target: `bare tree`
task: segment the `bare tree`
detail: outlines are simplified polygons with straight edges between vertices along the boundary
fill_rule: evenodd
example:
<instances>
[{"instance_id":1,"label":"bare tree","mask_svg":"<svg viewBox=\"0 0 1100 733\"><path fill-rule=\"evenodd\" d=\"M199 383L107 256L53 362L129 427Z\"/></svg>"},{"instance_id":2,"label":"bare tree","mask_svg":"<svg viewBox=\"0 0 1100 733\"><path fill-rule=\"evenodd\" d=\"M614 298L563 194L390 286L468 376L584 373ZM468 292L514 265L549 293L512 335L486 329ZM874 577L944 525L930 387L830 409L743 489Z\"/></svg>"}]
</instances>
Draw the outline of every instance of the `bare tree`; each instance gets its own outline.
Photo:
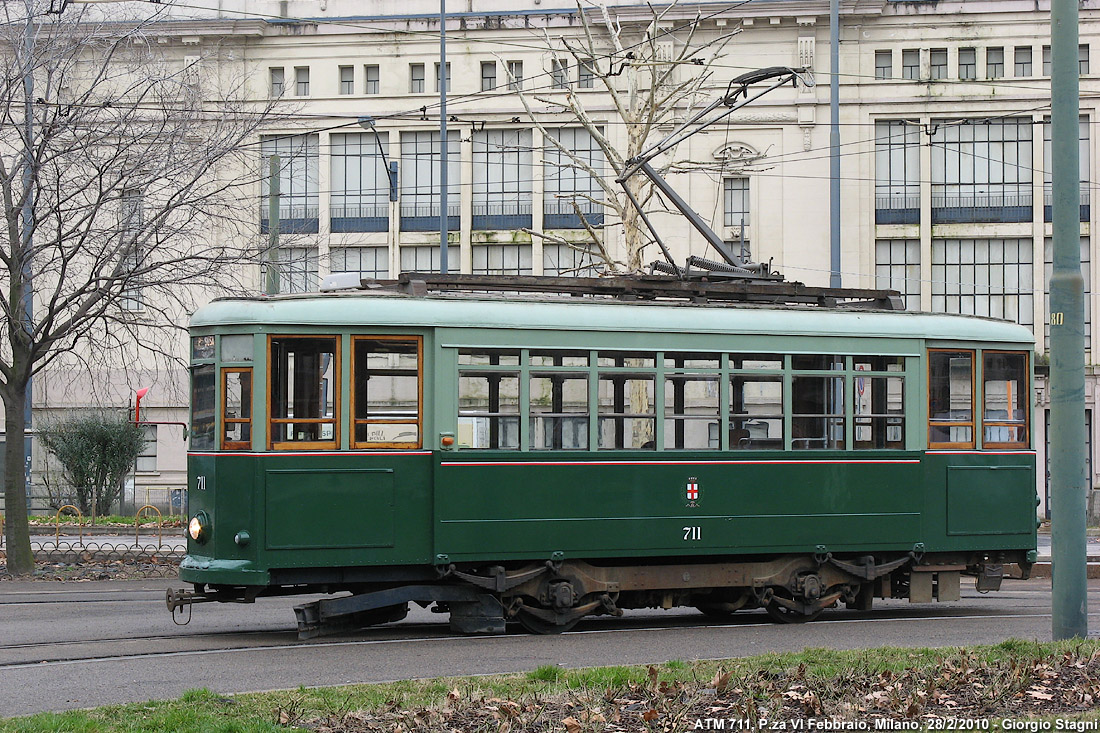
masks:
<instances>
[{"instance_id":1,"label":"bare tree","mask_svg":"<svg viewBox=\"0 0 1100 733\"><path fill-rule=\"evenodd\" d=\"M211 56L173 56L172 44L158 44L152 33L161 17L160 5L139 19L106 16L102 6L70 5L61 16L47 14L43 4L28 0L0 8L0 200L5 224L0 240L0 308L5 316L0 342L0 390L6 425L4 465L8 572L24 575L33 569L28 533L23 446L27 387L33 376L58 367L99 367L124 353L132 356L138 349L178 360L179 330L198 299L234 289L233 276L254 254L256 150L251 147L271 115L271 105L247 103L242 79L219 79L219 66Z\"/></svg>"},{"instance_id":2,"label":"bare tree","mask_svg":"<svg viewBox=\"0 0 1100 733\"><path fill-rule=\"evenodd\" d=\"M597 192L577 192L570 200L590 240L584 245L549 234L541 235L556 243L574 247L589 246L610 270L641 271L644 247L652 241L616 178L624 172L627 162L661 138L669 125L679 121L702 102L709 102L716 90L710 88L714 62L720 58L725 47L738 30L704 37L699 16L686 17L676 1L655 10L644 20L622 20L601 0L577 0L582 33L555 37L543 32L552 63L551 78L558 93L550 95L526 92L516 83L519 98L535 126L542 132L547 151L555 164L585 174L596 184ZM580 68L581 76L607 93L598 99L603 105L609 100L618 119L625 127L625 147L619 147L611 134L586 107L585 96L578 93L571 79L557 79L558 69ZM559 136L545 120L545 112L563 113L588 132L611 168L609 172ZM614 261L605 249L598 228L585 212L603 207L623 228L625 261ZM644 176L634 175L624 183L644 208L654 203L654 187ZM666 172L673 163L668 160L656 169ZM535 110L532 101L545 105L545 110Z\"/></svg>"}]
</instances>

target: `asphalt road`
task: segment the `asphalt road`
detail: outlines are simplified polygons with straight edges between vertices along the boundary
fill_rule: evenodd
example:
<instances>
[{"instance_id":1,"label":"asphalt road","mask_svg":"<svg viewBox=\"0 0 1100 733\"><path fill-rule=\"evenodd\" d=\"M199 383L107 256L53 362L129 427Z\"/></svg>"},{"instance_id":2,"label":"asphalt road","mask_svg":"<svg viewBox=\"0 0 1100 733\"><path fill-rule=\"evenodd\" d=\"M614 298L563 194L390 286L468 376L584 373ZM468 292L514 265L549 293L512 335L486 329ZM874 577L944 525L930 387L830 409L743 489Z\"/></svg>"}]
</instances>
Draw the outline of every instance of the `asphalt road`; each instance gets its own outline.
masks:
<instances>
[{"instance_id":1,"label":"asphalt road","mask_svg":"<svg viewBox=\"0 0 1100 733\"><path fill-rule=\"evenodd\" d=\"M1006 582L1001 592L982 595L966 588L961 603L919 606L899 601L877 601L873 612L828 611L812 624L780 626L770 623L762 612L739 612L730 623L718 624L691 610L629 612L623 619L592 618L562 636L507 635L465 638L452 634L441 617L417 608L401 623L337 637L298 642L291 608L303 598L264 599L253 605L197 605L189 626L174 626L163 604L164 589L180 582L163 580L98 583L0 582L0 717L177 696L189 689L203 686L222 693L444 676L528 671L546 663L574 667L744 656L772 651L796 651L808 647L940 646L998 642L1011 637L1045 640L1051 635L1049 578ZM1092 624L1100 624L1100 581L1090 581Z\"/></svg>"}]
</instances>

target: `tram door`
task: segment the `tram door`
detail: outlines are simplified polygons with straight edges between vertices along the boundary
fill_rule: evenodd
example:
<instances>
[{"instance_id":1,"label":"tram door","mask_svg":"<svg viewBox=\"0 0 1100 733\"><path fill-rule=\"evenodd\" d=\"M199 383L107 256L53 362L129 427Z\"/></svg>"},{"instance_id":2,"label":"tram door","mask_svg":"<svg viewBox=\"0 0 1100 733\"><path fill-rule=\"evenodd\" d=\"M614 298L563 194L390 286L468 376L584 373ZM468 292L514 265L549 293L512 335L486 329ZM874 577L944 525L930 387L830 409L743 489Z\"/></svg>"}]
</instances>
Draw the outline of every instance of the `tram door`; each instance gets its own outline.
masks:
<instances>
[{"instance_id":1,"label":"tram door","mask_svg":"<svg viewBox=\"0 0 1100 733\"><path fill-rule=\"evenodd\" d=\"M1045 420L1045 448L1044 452L1045 462L1045 493L1044 514L1046 519L1051 519L1051 486L1050 455L1050 410L1044 410ZM1087 485L1090 497L1093 489L1092 450L1092 410L1086 409L1085 413L1086 431L1086 463Z\"/></svg>"}]
</instances>

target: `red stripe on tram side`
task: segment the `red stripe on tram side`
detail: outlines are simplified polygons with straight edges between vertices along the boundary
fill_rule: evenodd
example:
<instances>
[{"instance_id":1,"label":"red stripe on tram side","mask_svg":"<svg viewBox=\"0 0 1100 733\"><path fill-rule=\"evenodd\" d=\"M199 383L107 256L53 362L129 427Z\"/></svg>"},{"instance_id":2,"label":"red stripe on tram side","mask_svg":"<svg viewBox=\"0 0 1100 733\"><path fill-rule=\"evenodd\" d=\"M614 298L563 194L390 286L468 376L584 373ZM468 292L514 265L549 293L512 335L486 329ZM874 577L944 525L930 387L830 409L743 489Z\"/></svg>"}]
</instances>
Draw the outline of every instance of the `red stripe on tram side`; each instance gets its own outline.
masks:
<instances>
[{"instance_id":1,"label":"red stripe on tram side","mask_svg":"<svg viewBox=\"0 0 1100 733\"><path fill-rule=\"evenodd\" d=\"M235 451L212 451L210 452L188 452L187 456L239 456L262 457L289 456L293 457L320 456L352 456L356 457L375 456L432 456L432 451L273 451L257 452Z\"/></svg>"},{"instance_id":2,"label":"red stripe on tram side","mask_svg":"<svg viewBox=\"0 0 1100 733\"><path fill-rule=\"evenodd\" d=\"M722 465L791 465L806 464L829 465L841 464L850 465L873 464L919 464L921 459L826 460L828 459L810 460L709 460L693 461L689 460L667 461L626 460L620 461L607 460L603 461L443 461L440 465L444 467L491 467L514 466L654 466L658 465L677 466Z\"/></svg>"}]
</instances>

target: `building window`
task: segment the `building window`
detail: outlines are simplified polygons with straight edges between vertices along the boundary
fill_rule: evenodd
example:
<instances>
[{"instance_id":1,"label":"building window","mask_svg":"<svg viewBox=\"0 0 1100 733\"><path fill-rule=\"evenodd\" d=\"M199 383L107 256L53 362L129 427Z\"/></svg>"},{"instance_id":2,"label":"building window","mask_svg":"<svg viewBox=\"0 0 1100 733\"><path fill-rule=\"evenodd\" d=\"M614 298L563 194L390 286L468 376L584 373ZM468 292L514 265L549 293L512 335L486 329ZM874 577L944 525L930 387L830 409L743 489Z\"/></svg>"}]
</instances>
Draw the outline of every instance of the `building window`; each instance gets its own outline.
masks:
<instances>
[{"instance_id":1,"label":"building window","mask_svg":"<svg viewBox=\"0 0 1100 733\"><path fill-rule=\"evenodd\" d=\"M543 274L549 276L580 277L595 277L599 275L607 268L603 260L591 245L581 243L576 245L556 244L543 244Z\"/></svg>"},{"instance_id":2,"label":"building window","mask_svg":"<svg viewBox=\"0 0 1100 733\"><path fill-rule=\"evenodd\" d=\"M331 231L335 233L352 232L387 231L389 211L389 179L382 152L388 145L388 133L367 133L335 134L330 136L331 164Z\"/></svg>"},{"instance_id":3,"label":"building window","mask_svg":"<svg viewBox=\"0 0 1100 733\"><path fill-rule=\"evenodd\" d=\"M592 133L587 128L551 128L546 130L543 155L544 201L544 229L584 229L584 222L593 227L602 226L604 220L603 191L598 179L605 171L604 155Z\"/></svg>"},{"instance_id":4,"label":"building window","mask_svg":"<svg viewBox=\"0 0 1100 733\"><path fill-rule=\"evenodd\" d=\"M920 49L906 49L902 51L902 78L908 80L918 80L920 77Z\"/></svg>"},{"instance_id":5,"label":"building window","mask_svg":"<svg viewBox=\"0 0 1100 733\"><path fill-rule=\"evenodd\" d=\"M138 473L155 473L158 469L157 461L158 451L158 425L141 425L142 429L144 441L142 449L137 457L134 470Z\"/></svg>"},{"instance_id":6,"label":"building window","mask_svg":"<svg viewBox=\"0 0 1100 733\"><path fill-rule=\"evenodd\" d=\"M445 69L445 78L446 92L451 92L451 64L448 62ZM440 68L440 64L436 63L434 66L435 71L434 80L434 88L436 92L440 91L439 86Z\"/></svg>"},{"instance_id":7,"label":"building window","mask_svg":"<svg viewBox=\"0 0 1100 733\"><path fill-rule=\"evenodd\" d=\"M723 196L724 226L736 228L749 225L749 179L745 177L732 177L723 179Z\"/></svg>"},{"instance_id":8,"label":"building window","mask_svg":"<svg viewBox=\"0 0 1100 733\"><path fill-rule=\"evenodd\" d=\"M1083 330L1084 334L1085 350L1091 352L1091 263L1089 238L1087 235L1080 238L1081 273L1084 280L1084 286L1083 299L1085 304ZM1053 272L1053 239L1047 236L1044 240L1044 343L1049 345L1050 299L1050 283Z\"/></svg>"},{"instance_id":9,"label":"building window","mask_svg":"<svg viewBox=\"0 0 1100 733\"><path fill-rule=\"evenodd\" d=\"M409 89L410 93L423 93L425 90L425 66L422 64L410 64L409 68L410 78L410 84Z\"/></svg>"},{"instance_id":10,"label":"building window","mask_svg":"<svg viewBox=\"0 0 1100 733\"><path fill-rule=\"evenodd\" d=\"M880 121L875 122L875 190L876 224L919 223L920 201L920 183L919 168L920 138L919 127L900 120Z\"/></svg>"},{"instance_id":11,"label":"building window","mask_svg":"<svg viewBox=\"0 0 1100 733\"><path fill-rule=\"evenodd\" d=\"M330 251L330 272L334 274L353 273L365 279L386 279L389 275L389 250L385 247L332 247Z\"/></svg>"},{"instance_id":12,"label":"building window","mask_svg":"<svg viewBox=\"0 0 1100 733\"><path fill-rule=\"evenodd\" d=\"M122 260L123 270L127 274L120 295L119 303L121 308L128 311L139 311L144 309L143 287L144 279L142 272L146 252L140 238L143 221L143 195L141 189L124 189L121 197L119 215Z\"/></svg>"},{"instance_id":13,"label":"building window","mask_svg":"<svg viewBox=\"0 0 1100 733\"><path fill-rule=\"evenodd\" d=\"M278 273L278 294L294 293L317 292L319 283L318 266L318 250L313 247L280 247L276 252L276 265Z\"/></svg>"},{"instance_id":14,"label":"building window","mask_svg":"<svg viewBox=\"0 0 1100 733\"><path fill-rule=\"evenodd\" d=\"M285 89L285 76L283 67L274 67L269 69L270 87L270 97L275 98L283 96Z\"/></svg>"},{"instance_id":15,"label":"building window","mask_svg":"<svg viewBox=\"0 0 1100 733\"><path fill-rule=\"evenodd\" d=\"M569 85L569 74L568 63L563 60L553 59L551 71L552 85L553 89L566 89Z\"/></svg>"},{"instance_id":16,"label":"building window","mask_svg":"<svg viewBox=\"0 0 1100 733\"><path fill-rule=\"evenodd\" d=\"M986 76L991 79L1002 78L1004 75L1004 47L992 47L986 49Z\"/></svg>"},{"instance_id":17,"label":"building window","mask_svg":"<svg viewBox=\"0 0 1100 733\"><path fill-rule=\"evenodd\" d=\"M440 246L424 245L418 246L403 246L400 250L400 271L405 272L440 272ZM459 245L448 243L448 272L453 273L459 272Z\"/></svg>"},{"instance_id":18,"label":"building window","mask_svg":"<svg viewBox=\"0 0 1100 733\"><path fill-rule=\"evenodd\" d=\"M273 155L278 155L280 168L279 179L280 204L279 209L279 228L282 233L318 233L318 159L319 135L287 135L261 137L261 154L265 163ZM267 233L268 222L270 182L265 174L261 179L261 196L260 205L262 233Z\"/></svg>"},{"instance_id":19,"label":"building window","mask_svg":"<svg viewBox=\"0 0 1100 733\"><path fill-rule=\"evenodd\" d=\"M1081 221L1090 221L1090 155L1089 122L1087 117L1081 117L1079 121L1079 169L1080 191L1080 211ZM1046 118L1043 124L1044 144L1044 221L1052 221L1052 173L1051 128L1050 119Z\"/></svg>"},{"instance_id":20,"label":"building window","mask_svg":"<svg viewBox=\"0 0 1100 733\"><path fill-rule=\"evenodd\" d=\"M380 85L379 66L375 65L367 65L364 67L365 77L365 86L364 90L365 94L380 94Z\"/></svg>"},{"instance_id":21,"label":"building window","mask_svg":"<svg viewBox=\"0 0 1100 733\"><path fill-rule=\"evenodd\" d=\"M596 74L595 69L596 61L592 58L581 59L581 61L578 65L578 87L584 89L590 89L594 87L594 79Z\"/></svg>"},{"instance_id":22,"label":"building window","mask_svg":"<svg viewBox=\"0 0 1100 733\"><path fill-rule=\"evenodd\" d=\"M522 89L523 85L523 66L522 61L507 61L508 85L509 90L516 91Z\"/></svg>"},{"instance_id":23,"label":"building window","mask_svg":"<svg viewBox=\"0 0 1100 733\"><path fill-rule=\"evenodd\" d=\"M339 94L346 95L354 94L354 67L350 66L339 66Z\"/></svg>"},{"instance_id":24,"label":"building window","mask_svg":"<svg viewBox=\"0 0 1100 733\"><path fill-rule=\"evenodd\" d=\"M473 133L473 191L472 226L474 230L502 230L531 226L532 185L532 139L530 130L481 130Z\"/></svg>"},{"instance_id":25,"label":"building window","mask_svg":"<svg viewBox=\"0 0 1100 733\"><path fill-rule=\"evenodd\" d=\"M1079 75L1085 75L1089 74L1089 45L1079 45Z\"/></svg>"},{"instance_id":26,"label":"building window","mask_svg":"<svg viewBox=\"0 0 1100 733\"><path fill-rule=\"evenodd\" d=\"M1028 46L1017 46L1014 50L1014 77L1028 77L1032 76L1032 48Z\"/></svg>"},{"instance_id":27,"label":"building window","mask_svg":"<svg viewBox=\"0 0 1100 733\"><path fill-rule=\"evenodd\" d=\"M525 275L532 275L532 245L478 245L474 244L472 248L472 274Z\"/></svg>"},{"instance_id":28,"label":"building window","mask_svg":"<svg viewBox=\"0 0 1100 733\"><path fill-rule=\"evenodd\" d=\"M1052 68L1052 57L1051 46L1045 44L1042 48L1042 76L1050 76Z\"/></svg>"},{"instance_id":29,"label":"building window","mask_svg":"<svg viewBox=\"0 0 1100 733\"><path fill-rule=\"evenodd\" d=\"M920 239L882 239L876 241L876 259L875 264L876 288L897 290L902 294L906 310L920 310L921 275L920 270Z\"/></svg>"},{"instance_id":30,"label":"building window","mask_svg":"<svg viewBox=\"0 0 1100 733\"><path fill-rule=\"evenodd\" d=\"M302 97L309 96L310 92L310 71L309 67L295 67L296 96Z\"/></svg>"},{"instance_id":31,"label":"building window","mask_svg":"<svg viewBox=\"0 0 1100 733\"><path fill-rule=\"evenodd\" d=\"M1032 220L1032 120L1024 118L1003 118L962 124L957 120L933 120L932 151L932 205L933 223L952 223L994 221L1020 222Z\"/></svg>"},{"instance_id":32,"label":"building window","mask_svg":"<svg viewBox=\"0 0 1100 733\"><path fill-rule=\"evenodd\" d=\"M959 48L959 78L962 80L973 80L977 78L976 57L976 48Z\"/></svg>"},{"instance_id":33,"label":"building window","mask_svg":"<svg viewBox=\"0 0 1100 733\"><path fill-rule=\"evenodd\" d=\"M400 204L401 230L406 231L439 231L441 161L440 138L438 130L407 132L401 134L401 175ZM448 230L458 231L460 205L459 201L460 177L459 136L457 132L449 132L447 148L448 182Z\"/></svg>"},{"instance_id":34,"label":"building window","mask_svg":"<svg viewBox=\"0 0 1100 733\"><path fill-rule=\"evenodd\" d=\"M1033 276L1032 239L932 239L932 311L985 316L1008 319L1029 327L1033 325Z\"/></svg>"},{"instance_id":35,"label":"building window","mask_svg":"<svg viewBox=\"0 0 1100 733\"><path fill-rule=\"evenodd\" d=\"M935 80L946 79L948 76L948 53L947 49L931 49L929 54L930 64L930 78Z\"/></svg>"},{"instance_id":36,"label":"building window","mask_svg":"<svg viewBox=\"0 0 1100 733\"><path fill-rule=\"evenodd\" d=\"M875 52L875 78L881 80L892 78L892 51L886 50L880 50Z\"/></svg>"},{"instance_id":37,"label":"building window","mask_svg":"<svg viewBox=\"0 0 1100 733\"><path fill-rule=\"evenodd\" d=\"M495 91L497 84L497 65L495 61L490 61L486 62L481 62L481 91Z\"/></svg>"}]
</instances>

